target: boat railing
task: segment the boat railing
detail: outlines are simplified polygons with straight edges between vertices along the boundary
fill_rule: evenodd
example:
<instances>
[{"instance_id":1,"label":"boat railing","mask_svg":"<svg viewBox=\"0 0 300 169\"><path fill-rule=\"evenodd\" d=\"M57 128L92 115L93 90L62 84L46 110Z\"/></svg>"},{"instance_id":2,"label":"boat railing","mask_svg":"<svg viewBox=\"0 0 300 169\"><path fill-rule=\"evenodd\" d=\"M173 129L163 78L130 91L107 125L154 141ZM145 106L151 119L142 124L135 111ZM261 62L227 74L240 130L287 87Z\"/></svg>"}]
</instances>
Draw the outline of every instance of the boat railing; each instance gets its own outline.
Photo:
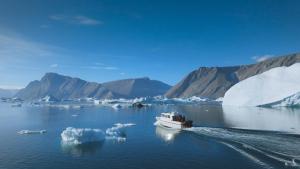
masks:
<instances>
[{"instance_id":1,"label":"boat railing","mask_svg":"<svg viewBox=\"0 0 300 169\"><path fill-rule=\"evenodd\" d=\"M181 115L177 115L173 116L173 119L171 120L181 122L185 122L185 117Z\"/></svg>"}]
</instances>

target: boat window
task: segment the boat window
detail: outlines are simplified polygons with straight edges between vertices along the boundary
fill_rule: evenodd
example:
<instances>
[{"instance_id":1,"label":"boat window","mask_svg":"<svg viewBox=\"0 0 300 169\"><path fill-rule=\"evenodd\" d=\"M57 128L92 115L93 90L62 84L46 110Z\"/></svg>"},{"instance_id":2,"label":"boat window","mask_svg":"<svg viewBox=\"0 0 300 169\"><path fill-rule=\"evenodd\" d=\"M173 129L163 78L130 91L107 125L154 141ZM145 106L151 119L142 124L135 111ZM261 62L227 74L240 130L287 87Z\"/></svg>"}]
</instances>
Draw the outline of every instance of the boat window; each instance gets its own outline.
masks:
<instances>
[{"instance_id":1,"label":"boat window","mask_svg":"<svg viewBox=\"0 0 300 169\"><path fill-rule=\"evenodd\" d=\"M166 118L170 118L170 116L168 115L161 115Z\"/></svg>"}]
</instances>

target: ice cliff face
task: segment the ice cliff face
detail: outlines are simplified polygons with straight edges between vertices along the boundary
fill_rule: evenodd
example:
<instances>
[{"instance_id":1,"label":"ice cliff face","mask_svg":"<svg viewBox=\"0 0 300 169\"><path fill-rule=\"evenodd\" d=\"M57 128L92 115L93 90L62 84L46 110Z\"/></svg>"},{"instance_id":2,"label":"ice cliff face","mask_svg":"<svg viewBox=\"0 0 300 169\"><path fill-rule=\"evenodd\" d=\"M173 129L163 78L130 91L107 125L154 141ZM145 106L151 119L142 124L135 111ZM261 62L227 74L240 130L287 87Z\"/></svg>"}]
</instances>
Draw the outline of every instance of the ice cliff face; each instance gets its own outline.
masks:
<instances>
[{"instance_id":1,"label":"ice cliff face","mask_svg":"<svg viewBox=\"0 0 300 169\"><path fill-rule=\"evenodd\" d=\"M273 105L277 104L278 105L288 103L284 105L290 105L293 103L297 103L297 98L299 98L297 94L300 90L300 63L296 63L288 67L279 67L271 69L263 73L253 76L242 81L236 84L228 90L225 94L223 101L223 105L246 106L256 106Z\"/></svg>"},{"instance_id":2,"label":"ice cliff face","mask_svg":"<svg viewBox=\"0 0 300 169\"><path fill-rule=\"evenodd\" d=\"M271 103L270 103L263 106L272 107L300 107L300 92L299 92L295 94L286 98L282 99L282 100Z\"/></svg>"}]
</instances>

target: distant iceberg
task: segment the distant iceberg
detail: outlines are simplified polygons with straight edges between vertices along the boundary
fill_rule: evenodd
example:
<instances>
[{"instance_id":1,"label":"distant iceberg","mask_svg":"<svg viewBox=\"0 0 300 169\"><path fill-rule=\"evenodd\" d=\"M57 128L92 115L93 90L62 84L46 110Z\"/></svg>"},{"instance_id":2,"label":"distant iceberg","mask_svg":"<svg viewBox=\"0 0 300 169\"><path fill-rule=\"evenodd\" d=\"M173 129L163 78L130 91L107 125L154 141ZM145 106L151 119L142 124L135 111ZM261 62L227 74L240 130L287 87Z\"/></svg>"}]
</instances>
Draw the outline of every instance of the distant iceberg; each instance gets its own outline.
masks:
<instances>
[{"instance_id":1,"label":"distant iceberg","mask_svg":"<svg viewBox=\"0 0 300 169\"><path fill-rule=\"evenodd\" d=\"M81 144L91 142L96 142L103 141L105 138L104 132L103 131L99 129L83 128L78 128L68 127L61 133L61 137L63 142L69 144L76 144L74 145Z\"/></svg>"},{"instance_id":2,"label":"distant iceberg","mask_svg":"<svg viewBox=\"0 0 300 169\"><path fill-rule=\"evenodd\" d=\"M111 108L117 109L115 110L122 108L121 104L115 104L111 106L113 107Z\"/></svg>"},{"instance_id":3,"label":"distant iceberg","mask_svg":"<svg viewBox=\"0 0 300 169\"><path fill-rule=\"evenodd\" d=\"M213 102L215 103L219 103L219 101L217 101L206 98L195 96L183 98L168 98L164 96L144 97L142 97L130 99L121 98L117 99L102 99L90 98L68 99L56 100L52 97L47 95L47 96L31 103L32 106L46 106L64 109L78 109L82 108L86 106L107 106L116 109L124 108L133 107L133 104L137 103L141 103L145 106L151 106L154 104L186 104L209 103Z\"/></svg>"},{"instance_id":4,"label":"distant iceberg","mask_svg":"<svg viewBox=\"0 0 300 169\"><path fill-rule=\"evenodd\" d=\"M22 130L17 133L21 134L42 134L46 133L46 130Z\"/></svg>"},{"instance_id":5,"label":"distant iceberg","mask_svg":"<svg viewBox=\"0 0 300 169\"><path fill-rule=\"evenodd\" d=\"M198 96L191 96L193 97L183 98L173 98L172 100L179 102L184 102L188 103L193 102L205 102L209 100L206 98L196 97Z\"/></svg>"},{"instance_id":6,"label":"distant iceberg","mask_svg":"<svg viewBox=\"0 0 300 169\"><path fill-rule=\"evenodd\" d=\"M225 94L223 101L223 105L246 106L261 106L276 103L280 103L277 105L293 106L293 104L299 104L299 95L296 94L300 91L300 63L296 63L288 67L279 67L271 69L263 73L253 76L242 81L238 83L229 89Z\"/></svg>"},{"instance_id":7,"label":"distant iceberg","mask_svg":"<svg viewBox=\"0 0 300 169\"><path fill-rule=\"evenodd\" d=\"M40 99L39 98L39 102L50 103L58 102L59 100L51 96L47 95L46 96Z\"/></svg>"}]
</instances>

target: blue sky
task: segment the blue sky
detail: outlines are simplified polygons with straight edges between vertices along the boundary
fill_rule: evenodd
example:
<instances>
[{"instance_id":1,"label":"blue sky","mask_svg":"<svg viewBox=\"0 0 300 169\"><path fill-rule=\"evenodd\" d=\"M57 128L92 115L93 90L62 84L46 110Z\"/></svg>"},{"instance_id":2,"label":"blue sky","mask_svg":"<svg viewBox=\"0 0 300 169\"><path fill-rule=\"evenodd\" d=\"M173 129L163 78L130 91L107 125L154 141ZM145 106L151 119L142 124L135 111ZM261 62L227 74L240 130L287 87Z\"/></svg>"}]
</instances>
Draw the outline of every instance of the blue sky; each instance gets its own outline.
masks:
<instances>
[{"instance_id":1,"label":"blue sky","mask_svg":"<svg viewBox=\"0 0 300 169\"><path fill-rule=\"evenodd\" d=\"M176 83L193 70L201 66L224 66L254 63L269 57L298 52L300 44L300 1L294 0L233 0L209 0L205 1L187 0L182 1L168 0L84 0L80 1L70 0L30 0L26 1L18 0L0 0L0 87L7 88L24 87L29 81L40 78L46 72L54 72L77 77L91 81L102 82L126 78L143 77L147 76L151 78L163 81L172 85Z\"/></svg>"}]
</instances>

